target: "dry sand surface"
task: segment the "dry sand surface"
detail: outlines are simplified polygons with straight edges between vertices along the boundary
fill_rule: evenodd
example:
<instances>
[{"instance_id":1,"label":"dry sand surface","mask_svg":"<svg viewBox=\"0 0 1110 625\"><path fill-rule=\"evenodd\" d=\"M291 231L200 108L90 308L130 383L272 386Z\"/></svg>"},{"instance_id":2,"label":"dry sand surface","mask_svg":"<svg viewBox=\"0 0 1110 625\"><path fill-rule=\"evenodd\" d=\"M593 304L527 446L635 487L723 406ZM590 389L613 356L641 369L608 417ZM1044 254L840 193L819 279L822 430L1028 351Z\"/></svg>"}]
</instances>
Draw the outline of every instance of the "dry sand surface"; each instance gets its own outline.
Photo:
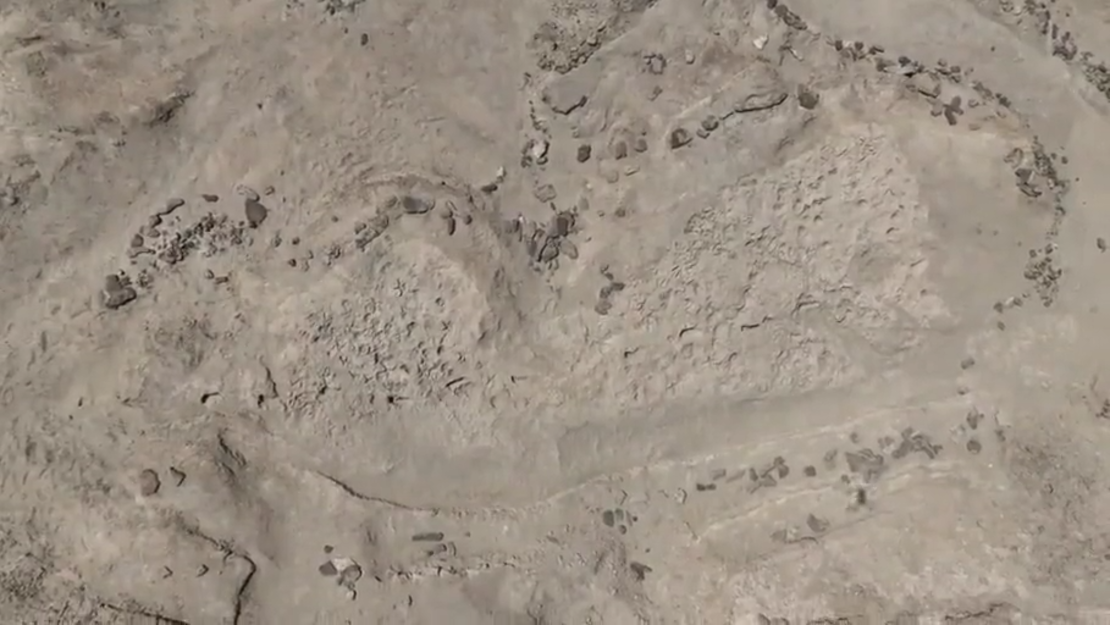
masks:
<instances>
[{"instance_id":1,"label":"dry sand surface","mask_svg":"<svg viewBox=\"0 0 1110 625\"><path fill-rule=\"evenodd\" d=\"M1110 254L1110 8L1093 0L701 0L411 0L9 0L0 7L0 302L4 355L0 386L0 622L29 624L462 625L1110 623L1110 322Z\"/></svg>"}]
</instances>

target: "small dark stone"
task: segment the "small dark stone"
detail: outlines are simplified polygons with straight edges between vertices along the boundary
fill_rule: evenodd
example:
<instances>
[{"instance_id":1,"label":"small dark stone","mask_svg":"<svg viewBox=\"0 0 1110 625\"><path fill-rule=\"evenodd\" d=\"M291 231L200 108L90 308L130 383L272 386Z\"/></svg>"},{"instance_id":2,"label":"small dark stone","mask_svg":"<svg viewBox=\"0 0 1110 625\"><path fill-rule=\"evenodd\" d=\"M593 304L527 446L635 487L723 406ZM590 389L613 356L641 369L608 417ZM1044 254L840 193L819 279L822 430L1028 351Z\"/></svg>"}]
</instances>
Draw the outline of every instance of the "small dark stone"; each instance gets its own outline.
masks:
<instances>
[{"instance_id":1,"label":"small dark stone","mask_svg":"<svg viewBox=\"0 0 1110 625\"><path fill-rule=\"evenodd\" d=\"M333 562L329 560L320 565L318 568L319 573L324 576L329 577L335 576L339 573Z\"/></svg>"},{"instance_id":2,"label":"small dark stone","mask_svg":"<svg viewBox=\"0 0 1110 625\"><path fill-rule=\"evenodd\" d=\"M161 212L160 210L160 214L165 215L171 213L185 204L185 200L180 198L172 198L167 200L165 206Z\"/></svg>"},{"instance_id":3,"label":"small dark stone","mask_svg":"<svg viewBox=\"0 0 1110 625\"><path fill-rule=\"evenodd\" d=\"M609 527L614 527L615 523L615 515L613 510L605 510L602 514L602 518L603 524Z\"/></svg>"},{"instance_id":4,"label":"small dark stone","mask_svg":"<svg viewBox=\"0 0 1110 625\"><path fill-rule=\"evenodd\" d=\"M549 184L544 184L534 189L534 197L541 202L552 202L557 196L557 192L553 185Z\"/></svg>"},{"instance_id":5,"label":"small dark stone","mask_svg":"<svg viewBox=\"0 0 1110 625\"><path fill-rule=\"evenodd\" d=\"M645 581L646 575L654 570L645 564L634 561L629 562L629 566L637 581Z\"/></svg>"},{"instance_id":6,"label":"small dark stone","mask_svg":"<svg viewBox=\"0 0 1110 625\"><path fill-rule=\"evenodd\" d=\"M209 203L214 203L219 201L219 196L214 194L202 194L202 199Z\"/></svg>"},{"instance_id":7,"label":"small dark stone","mask_svg":"<svg viewBox=\"0 0 1110 625\"><path fill-rule=\"evenodd\" d=\"M145 497L149 497L158 493L161 485L158 474L152 469L145 469L139 473L139 484L140 494Z\"/></svg>"},{"instance_id":8,"label":"small dark stone","mask_svg":"<svg viewBox=\"0 0 1110 625\"><path fill-rule=\"evenodd\" d=\"M985 416L976 409L973 408L966 416L966 421L968 425L972 430L976 430L979 424Z\"/></svg>"},{"instance_id":9,"label":"small dark stone","mask_svg":"<svg viewBox=\"0 0 1110 625\"><path fill-rule=\"evenodd\" d=\"M246 221L250 228L257 228L265 221L268 215L268 209L258 201L248 198L244 200L244 209Z\"/></svg>"},{"instance_id":10,"label":"small dark stone","mask_svg":"<svg viewBox=\"0 0 1110 625\"><path fill-rule=\"evenodd\" d=\"M1096 245L1100 252L1106 252L1108 247L1106 239L1102 237L1098 237L1096 240Z\"/></svg>"},{"instance_id":11,"label":"small dark stone","mask_svg":"<svg viewBox=\"0 0 1110 625\"><path fill-rule=\"evenodd\" d=\"M582 144L578 146L576 156L577 162L581 163L585 163L590 159L592 152L592 147L588 144Z\"/></svg>"},{"instance_id":12,"label":"small dark stone","mask_svg":"<svg viewBox=\"0 0 1110 625\"><path fill-rule=\"evenodd\" d=\"M425 532L423 533L419 533L412 536L412 541L417 542L438 542L443 540L446 535L442 532Z\"/></svg>"},{"instance_id":13,"label":"small dark stone","mask_svg":"<svg viewBox=\"0 0 1110 625\"><path fill-rule=\"evenodd\" d=\"M574 214L567 211L560 211L552 220L549 229L552 236L561 237L568 236L575 225L575 219Z\"/></svg>"},{"instance_id":14,"label":"small dark stone","mask_svg":"<svg viewBox=\"0 0 1110 625\"><path fill-rule=\"evenodd\" d=\"M403 211L408 214L424 214L428 212L434 207L434 203L409 195L405 195L400 200Z\"/></svg>"},{"instance_id":15,"label":"small dark stone","mask_svg":"<svg viewBox=\"0 0 1110 625\"><path fill-rule=\"evenodd\" d=\"M672 131L669 137L669 144L672 149L678 149L687 145L693 140L692 136L686 129L679 127Z\"/></svg>"},{"instance_id":16,"label":"small dark stone","mask_svg":"<svg viewBox=\"0 0 1110 625\"><path fill-rule=\"evenodd\" d=\"M824 533L829 527L829 522L812 514L809 514L806 522L809 529L815 533Z\"/></svg>"},{"instance_id":17,"label":"small dark stone","mask_svg":"<svg viewBox=\"0 0 1110 625\"><path fill-rule=\"evenodd\" d=\"M701 126L705 131L710 132L716 130L719 126L719 119L714 115L710 115L701 121Z\"/></svg>"},{"instance_id":18,"label":"small dark stone","mask_svg":"<svg viewBox=\"0 0 1110 625\"><path fill-rule=\"evenodd\" d=\"M815 467L811 465L812 466L806 466L803 470L804 475L807 477L814 477L817 475L817 471Z\"/></svg>"},{"instance_id":19,"label":"small dark stone","mask_svg":"<svg viewBox=\"0 0 1110 625\"><path fill-rule=\"evenodd\" d=\"M132 248L139 248L143 247L145 241L143 236L140 234L135 234L132 238L130 244Z\"/></svg>"},{"instance_id":20,"label":"small dark stone","mask_svg":"<svg viewBox=\"0 0 1110 625\"><path fill-rule=\"evenodd\" d=\"M980 453L982 449L982 445L977 439L972 439L967 442L966 447L967 451L972 454L976 454Z\"/></svg>"},{"instance_id":21,"label":"small dark stone","mask_svg":"<svg viewBox=\"0 0 1110 625\"><path fill-rule=\"evenodd\" d=\"M969 369L974 366L976 362L974 358L969 356L963 359L960 363L961 369L965 370Z\"/></svg>"},{"instance_id":22,"label":"small dark stone","mask_svg":"<svg viewBox=\"0 0 1110 625\"><path fill-rule=\"evenodd\" d=\"M368 45L369 41L369 35L366 33L362 33L360 36L360 46L364 46Z\"/></svg>"},{"instance_id":23,"label":"small dark stone","mask_svg":"<svg viewBox=\"0 0 1110 625\"><path fill-rule=\"evenodd\" d=\"M804 86L799 86L797 92L797 96L799 104L802 108L809 110L815 109L819 102L819 95Z\"/></svg>"},{"instance_id":24,"label":"small dark stone","mask_svg":"<svg viewBox=\"0 0 1110 625\"><path fill-rule=\"evenodd\" d=\"M615 160L620 160L626 158L628 155L628 144L623 140L619 140L612 144L612 155Z\"/></svg>"},{"instance_id":25,"label":"small dark stone","mask_svg":"<svg viewBox=\"0 0 1110 625\"><path fill-rule=\"evenodd\" d=\"M643 137L636 137L633 142L633 149L638 153L642 153L647 151L648 147L647 140Z\"/></svg>"}]
</instances>

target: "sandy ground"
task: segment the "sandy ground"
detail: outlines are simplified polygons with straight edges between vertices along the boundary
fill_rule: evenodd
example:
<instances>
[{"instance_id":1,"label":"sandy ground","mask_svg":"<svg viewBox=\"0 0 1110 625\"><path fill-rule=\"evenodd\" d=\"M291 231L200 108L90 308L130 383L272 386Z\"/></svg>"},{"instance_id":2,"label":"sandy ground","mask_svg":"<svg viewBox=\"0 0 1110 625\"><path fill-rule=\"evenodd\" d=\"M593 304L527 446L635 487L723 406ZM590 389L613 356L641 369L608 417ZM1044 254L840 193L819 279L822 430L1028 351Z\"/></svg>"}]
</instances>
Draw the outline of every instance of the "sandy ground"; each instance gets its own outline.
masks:
<instances>
[{"instance_id":1,"label":"sandy ground","mask_svg":"<svg viewBox=\"0 0 1110 625\"><path fill-rule=\"evenodd\" d=\"M1107 241L1110 236L1110 7L1092 0L842 0L625 0L365 2L361 0L13 0L0 7L0 311L4 351L0 398L0 621L33 624L769 624L1110 623L1110 495L1105 486L1110 424Z\"/></svg>"}]
</instances>

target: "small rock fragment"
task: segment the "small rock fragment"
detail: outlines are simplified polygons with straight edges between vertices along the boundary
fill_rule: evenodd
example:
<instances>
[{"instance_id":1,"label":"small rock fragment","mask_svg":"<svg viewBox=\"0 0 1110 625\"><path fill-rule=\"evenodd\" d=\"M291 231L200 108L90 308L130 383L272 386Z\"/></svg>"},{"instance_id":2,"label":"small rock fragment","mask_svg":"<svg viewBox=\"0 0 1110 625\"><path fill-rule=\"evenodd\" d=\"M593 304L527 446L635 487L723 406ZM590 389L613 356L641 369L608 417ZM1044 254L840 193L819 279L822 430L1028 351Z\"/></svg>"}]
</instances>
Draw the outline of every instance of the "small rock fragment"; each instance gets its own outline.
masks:
<instances>
[{"instance_id":1,"label":"small rock fragment","mask_svg":"<svg viewBox=\"0 0 1110 625\"><path fill-rule=\"evenodd\" d=\"M1096 242L1097 248L1102 252L1106 252L1108 247L1106 239L1102 237L1097 237Z\"/></svg>"},{"instance_id":2,"label":"small rock fragment","mask_svg":"<svg viewBox=\"0 0 1110 625\"><path fill-rule=\"evenodd\" d=\"M669 137L669 144L672 150L681 148L689 144L693 139L692 135L684 128L678 127L672 131Z\"/></svg>"},{"instance_id":3,"label":"small rock fragment","mask_svg":"<svg viewBox=\"0 0 1110 625\"><path fill-rule=\"evenodd\" d=\"M637 581L644 581L647 574L653 571L651 567L645 564L634 561L629 562L630 568Z\"/></svg>"},{"instance_id":4,"label":"small rock fragment","mask_svg":"<svg viewBox=\"0 0 1110 625\"><path fill-rule=\"evenodd\" d=\"M257 200L251 199L249 197L244 200L244 212L247 223L250 228L257 228L265 221L268 215L268 209Z\"/></svg>"},{"instance_id":5,"label":"small rock fragment","mask_svg":"<svg viewBox=\"0 0 1110 625\"><path fill-rule=\"evenodd\" d=\"M815 533L822 533L826 531L830 525L828 521L812 514L809 514L806 522L809 529Z\"/></svg>"},{"instance_id":6,"label":"small rock fragment","mask_svg":"<svg viewBox=\"0 0 1110 625\"><path fill-rule=\"evenodd\" d=\"M633 141L633 149L638 153L642 153L647 151L648 147L647 140L643 137L636 137Z\"/></svg>"},{"instance_id":7,"label":"small rock fragment","mask_svg":"<svg viewBox=\"0 0 1110 625\"><path fill-rule=\"evenodd\" d=\"M438 542L443 540L445 536L443 532L422 532L424 533L419 533L412 536L412 541L417 542Z\"/></svg>"},{"instance_id":8,"label":"small rock fragment","mask_svg":"<svg viewBox=\"0 0 1110 625\"><path fill-rule=\"evenodd\" d=\"M701 124L701 128L709 132L715 131L719 126L719 119L714 115L710 115L702 120Z\"/></svg>"},{"instance_id":9,"label":"small rock fragment","mask_svg":"<svg viewBox=\"0 0 1110 625\"><path fill-rule=\"evenodd\" d=\"M174 479L175 485L179 487L183 484L186 478L186 474L182 471L174 467L170 467L169 471L171 475Z\"/></svg>"},{"instance_id":10,"label":"small rock fragment","mask_svg":"<svg viewBox=\"0 0 1110 625\"><path fill-rule=\"evenodd\" d=\"M576 156L576 160L580 163L584 163L588 161L591 157L592 149L589 144L580 144L577 149Z\"/></svg>"},{"instance_id":11,"label":"small rock fragment","mask_svg":"<svg viewBox=\"0 0 1110 625\"><path fill-rule=\"evenodd\" d=\"M557 192L552 184L545 184L538 187L534 190L534 197L541 202L545 203L554 200L557 196Z\"/></svg>"},{"instance_id":12,"label":"small rock fragment","mask_svg":"<svg viewBox=\"0 0 1110 625\"><path fill-rule=\"evenodd\" d=\"M448 215L444 218L445 224L446 232L448 236L453 236L455 233L457 228L457 224L456 220L453 215Z\"/></svg>"},{"instance_id":13,"label":"small rock fragment","mask_svg":"<svg viewBox=\"0 0 1110 625\"><path fill-rule=\"evenodd\" d=\"M322 564L318 568L318 572L322 575L328 577L336 576L339 572L332 561L328 560Z\"/></svg>"},{"instance_id":14,"label":"small rock fragment","mask_svg":"<svg viewBox=\"0 0 1110 625\"><path fill-rule=\"evenodd\" d=\"M963 359L960 363L961 369L966 370L972 367L976 364L976 360L970 356Z\"/></svg>"},{"instance_id":15,"label":"small rock fragment","mask_svg":"<svg viewBox=\"0 0 1110 625\"><path fill-rule=\"evenodd\" d=\"M133 248L142 248L145 242L143 235L136 233L132 238L129 245Z\"/></svg>"},{"instance_id":16,"label":"small rock fragment","mask_svg":"<svg viewBox=\"0 0 1110 625\"><path fill-rule=\"evenodd\" d=\"M659 54L650 54L645 56L645 63L649 72L656 75L660 75L664 72L667 63L665 57Z\"/></svg>"},{"instance_id":17,"label":"small rock fragment","mask_svg":"<svg viewBox=\"0 0 1110 625\"><path fill-rule=\"evenodd\" d=\"M628 148L627 143L623 140L618 140L612 144L612 155L615 160L620 160L626 158L628 155Z\"/></svg>"},{"instance_id":18,"label":"small rock fragment","mask_svg":"<svg viewBox=\"0 0 1110 625\"><path fill-rule=\"evenodd\" d=\"M139 473L139 486L140 494L145 497L149 497L158 493L161 485L157 472L152 469L145 469Z\"/></svg>"},{"instance_id":19,"label":"small rock fragment","mask_svg":"<svg viewBox=\"0 0 1110 625\"><path fill-rule=\"evenodd\" d=\"M815 109L819 102L819 95L806 87L800 85L797 90L797 97L799 105L803 108L809 110Z\"/></svg>"},{"instance_id":20,"label":"small rock fragment","mask_svg":"<svg viewBox=\"0 0 1110 625\"><path fill-rule=\"evenodd\" d=\"M135 289L128 284L125 284L121 278L115 274L109 274L105 279L105 283L102 292L102 299L105 307L112 310L117 309L137 298L137 293Z\"/></svg>"},{"instance_id":21,"label":"small rock fragment","mask_svg":"<svg viewBox=\"0 0 1110 625\"><path fill-rule=\"evenodd\" d=\"M212 203L219 201L219 196L214 194L202 194L202 198L205 202Z\"/></svg>"},{"instance_id":22,"label":"small rock fragment","mask_svg":"<svg viewBox=\"0 0 1110 625\"><path fill-rule=\"evenodd\" d=\"M559 252L572 260L578 258L579 254L578 249L574 243L567 239L562 239L559 243Z\"/></svg>"},{"instance_id":23,"label":"small rock fragment","mask_svg":"<svg viewBox=\"0 0 1110 625\"><path fill-rule=\"evenodd\" d=\"M972 439L967 442L966 447L967 451L972 454L976 454L980 453L982 449L982 445L977 439Z\"/></svg>"},{"instance_id":24,"label":"small rock fragment","mask_svg":"<svg viewBox=\"0 0 1110 625\"><path fill-rule=\"evenodd\" d=\"M400 198L400 202L402 209L406 214L415 215L426 214L434 208L434 202L430 201L410 195L405 195Z\"/></svg>"},{"instance_id":25,"label":"small rock fragment","mask_svg":"<svg viewBox=\"0 0 1110 625\"><path fill-rule=\"evenodd\" d=\"M237 184L235 187L235 192L239 195L245 198L256 202L260 200L260 195L252 188L242 184Z\"/></svg>"},{"instance_id":26,"label":"small rock fragment","mask_svg":"<svg viewBox=\"0 0 1110 625\"><path fill-rule=\"evenodd\" d=\"M167 200L163 209L158 213L161 215L166 215L170 214L185 204L185 200L181 198L172 198Z\"/></svg>"},{"instance_id":27,"label":"small rock fragment","mask_svg":"<svg viewBox=\"0 0 1110 625\"><path fill-rule=\"evenodd\" d=\"M935 98L939 96L941 92L941 84L935 75L923 72L914 75L910 80L911 87L917 92L930 98Z\"/></svg>"}]
</instances>

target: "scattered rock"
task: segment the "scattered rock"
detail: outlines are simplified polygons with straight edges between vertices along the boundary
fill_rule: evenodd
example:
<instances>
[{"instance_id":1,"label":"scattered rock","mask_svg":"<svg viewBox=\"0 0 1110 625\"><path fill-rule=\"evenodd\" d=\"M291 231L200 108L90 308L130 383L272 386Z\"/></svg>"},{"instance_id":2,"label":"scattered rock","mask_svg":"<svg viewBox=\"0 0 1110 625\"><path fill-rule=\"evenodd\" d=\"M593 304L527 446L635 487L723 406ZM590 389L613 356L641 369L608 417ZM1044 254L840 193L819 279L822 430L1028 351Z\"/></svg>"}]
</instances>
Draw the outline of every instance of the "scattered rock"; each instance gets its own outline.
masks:
<instances>
[{"instance_id":1,"label":"scattered rock","mask_svg":"<svg viewBox=\"0 0 1110 625\"><path fill-rule=\"evenodd\" d=\"M579 258L579 252L577 247L574 243L567 239L563 239L559 241L559 252L572 260Z\"/></svg>"},{"instance_id":2,"label":"scattered rock","mask_svg":"<svg viewBox=\"0 0 1110 625\"><path fill-rule=\"evenodd\" d=\"M622 160L628 156L628 147L626 142L622 139L619 139L611 145L612 157L616 160Z\"/></svg>"},{"instance_id":3,"label":"scattered rock","mask_svg":"<svg viewBox=\"0 0 1110 625\"><path fill-rule=\"evenodd\" d=\"M357 563L351 562L343 562L347 565L341 568L337 566L339 569L339 575L338 584L352 590L354 586L361 578L363 574L361 567Z\"/></svg>"},{"instance_id":4,"label":"scattered rock","mask_svg":"<svg viewBox=\"0 0 1110 625\"><path fill-rule=\"evenodd\" d=\"M260 200L260 195L252 188L242 184L237 184L234 189L237 194L249 200L257 202Z\"/></svg>"},{"instance_id":5,"label":"scattered rock","mask_svg":"<svg viewBox=\"0 0 1110 625\"><path fill-rule=\"evenodd\" d=\"M318 572L322 575L326 577L332 577L338 575L339 572L332 561L328 560L322 564L318 568Z\"/></svg>"},{"instance_id":6,"label":"scattered rock","mask_svg":"<svg viewBox=\"0 0 1110 625\"><path fill-rule=\"evenodd\" d=\"M967 442L966 447L967 451L972 454L975 455L980 453L982 449L982 445L977 439L971 439Z\"/></svg>"},{"instance_id":7,"label":"scattered rock","mask_svg":"<svg viewBox=\"0 0 1110 625\"><path fill-rule=\"evenodd\" d=\"M630 561L629 564L630 569L635 577L637 581L644 581L647 574L653 571L651 567L642 563L634 561Z\"/></svg>"},{"instance_id":8,"label":"scattered rock","mask_svg":"<svg viewBox=\"0 0 1110 625\"><path fill-rule=\"evenodd\" d=\"M780 3L775 6L773 10L778 17L789 27L793 29L802 31L807 30L807 25L797 14L793 12L785 5Z\"/></svg>"},{"instance_id":9,"label":"scattered rock","mask_svg":"<svg viewBox=\"0 0 1110 625\"><path fill-rule=\"evenodd\" d=\"M701 128L708 132L715 131L719 127L720 123L719 119L714 115L709 115L701 121Z\"/></svg>"},{"instance_id":10,"label":"scattered rock","mask_svg":"<svg viewBox=\"0 0 1110 625\"><path fill-rule=\"evenodd\" d=\"M187 476L184 472L174 467L170 467L169 471L171 475L174 479L175 485L179 487L183 484Z\"/></svg>"},{"instance_id":11,"label":"scattered rock","mask_svg":"<svg viewBox=\"0 0 1110 625\"><path fill-rule=\"evenodd\" d=\"M163 209L158 212L158 215L168 215L175 211L186 203L184 199L178 198L172 198L167 200Z\"/></svg>"},{"instance_id":12,"label":"scattered rock","mask_svg":"<svg viewBox=\"0 0 1110 625\"><path fill-rule=\"evenodd\" d=\"M814 477L817 475L817 471L814 466L810 465L811 466L806 466L803 470L803 474L807 477Z\"/></svg>"},{"instance_id":13,"label":"scattered rock","mask_svg":"<svg viewBox=\"0 0 1110 625\"><path fill-rule=\"evenodd\" d=\"M129 303L137 298L137 291L125 281L118 274L110 274L105 277L105 281L102 293L102 300L105 307L112 310L117 309Z\"/></svg>"},{"instance_id":14,"label":"scattered rock","mask_svg":"<svg viewBox=\"0 0 1110 625\"><path fill-rule=\"evenodd\" d=\"M963 359L960 363L961 369L966 370L972 368L976 364L976 360L972 357L968 356Z\"/></svg>"},{"instance_id":15,"label":"scattered rock","mask_svg":"<svg viewBox=\"0 0 1110 625\"><path fill-rule=\"evenodd\" d=\"M402 209L406 214L417 215L426 214L434 208L434 201L427 200L410 195L403 195L399 201Z\"/></svg>"},{"instance_id":16,"label":"scattered rock","mask_svg":"<svg viewBox=\"0 0 1110 625\"><path fill-rule=\"evenodd\" d=\"M265 221L268 215L268 209L258 201L248 198L244 200L244 211L247 224L251 228L257 228Z\"/></svg>"},{"instance_id":17,"label":"scattered rock","mask_svg":"<svg viewBox=\"0 0 1110 625\"><path fill-rule=\"evenodd\" d=\"M453 236L455 233L457 228L457 224L456 220L454 216L449 214L444 217L446 235Z\"/></svg>"},{"instance_id":18,"label":"scattered rock","mask_svg":"<svg viewBox=\"0 0 1110 625\"><path fill-rule=\"evenodd\" d=\"M809 110L813 110L819 103L819 95L805 86L799 85L797 92L797 97L799 105L803 108Z\"/></svg>"},{"instance_id":19,"label":"scattered rock","mask_svg":"<svg viewBox=\"0 0 1110 625\"><path fill-rule=\"evenodd\" d=\"M576 221L574 214L568 211L559 211L552 219L548 229L551 235L557 237L566 237L574 228Z\"/></svg>"},{"instance_id":20,"label":"scattered rock","mask_svg":"<svg viewBox=\"0 0 1110 625\"><path fill-rule=\"evenodd\" d=\"M935 98L939 96L941 92L941 84L938 78L933 74L926 72L914 74L909 80L911 87L917 92L930 98Z\"/></svg>"},{"instance_id":21,"label":"scattered rock","mask_svg":"<svg viewBox=\"0 0 1110 625\"><path fill-rule=\"evenodd\" d=\"M824 533L830 527L830 523L826 520L809 513L807 517L806 523L810 530L817 534Z\"/></svg>"},{"instance_id":22,"label":"scattered rock","mask_svg":"<svg viewBox=\"0 0 1110 625\"><path fill-rule=\"evenodd\" d=\"M413 535L411 539L415 542L440 542L445 538L445 534L442 532L424 532Z\"/></svg>"},{"instance_id":23,"label":"scattered rock","mask_svg":"<svg viewBox=\"0 0 1110 625\"><path fill-rule=\"evenodd\" d=\"M941 445L933 443L931 438L923 433L915 431L913 428L906 428L901 433L902 440L899 446L891 454L892 458L897 459L903 458L914 452L919 452L927 456L930 460L935 459L943 448Z\"/></svg>"},{"instance_id":24,"label":"scattered rock","mask_svg":"<svg viewBox=\"0 0 1110 625\"><path fill-rule=\"evenodd\" d=\"M983 420L984 416L979 410L972 408L966 416L966 422L969 428L973 430L976 430L980 422Z\"/></svg>"},{"instance_id":25,"label":"scattered rock","mask_svg":"<svg viewBox=\"0 0 1110 625\"><path fill-rule=\"evenodd\" d=\"M665 57L663 55L652 53L644 56L644 61L647 69L651 74L660 75L664 72L667 64Z\"/></svg>"},{"instance_id":26,"label":"scattered rock","mask_svg":"<svg viewBox=\"0 0 1110 625\"><path fill-rule=\"evenodd\" d=\"M554 200L557 196L557 192L552 184L544 184L534 189L534 197L541 202L547 203Z\"/></svg>"},{"instance_id":27,"label":"scattered rock","mask_svg":"<svg viewBox=\"0 0 1110 625\"><path fill-rule=\"evenodd\" d=\"M1096 245L1100 252L1107 252L1107 243L1106 239L1102 237L1098 237L1096 240Z\"/></svg>"},{"instance_id":28,"label":"scattered rock","mask_svg":"<svg viewBox=\"0 0 1110 625\"><path fill-rule=\"evenodd\" d=\"M576 159L578 163L583 163L587 162L590 158L592 153L592 147L588 144L580 144L577 149L576 155Z\"/></svg>"},{"instance_id":29,"label":"scattered rock","mask_svg":"<svg viewBox=\"0 0 1110 625\"><path fill-rule=\"evenodd\" d=\"M157 494L161 486L160 480L156 471L152 469L145 469L140 472L138 480L140 494L145 497L149 497Z\"/></svg>"},{"instance_id":30,"label":"scattered rock","mask_svg":"<svg viewBox=\"0 0 1110 625\"><path fill-rule=\"evenodd\" d=\"M130 247L135 248L140 248L144 246L145 240L142 234L137 233L131 238L130 243Z\"/></svg>"},{"instance_id":31,"label":"scattered rock","mask_svg":"<svg viewBox=\"0 0 1110 625\"><path fill-rule=\"evenodd\" d=\"M546 86L543 93L543 100L556 114L567 115L586 104L589 96L593 91L601 77L601 65L594 63L580 67L577 71L559 76Z\"/></svg>"},{"instance_id":32,"label":"scattered rock","mask_svg":"<svg viewBox=\"0 0 1110 625\"><path fill-rule=\"evenodd\" d=\"M883 456L867 448L865 448L852 452L845 452L845 458L850 472L862 475L865 482L869 483L875 480L885 469L885 461Z\"/></svg>"},{"instance_id":33,"label":"scattered rock","mask_svg":"<svg viewBox=\"0 0 1110 625\"><path fill-rule=\"evenodd\" d=\"M669 137L669 145L671 149L678 149L687 145L692 142L693 137L685 128L679 127L672 131Z\"/></svg>"},{"instance_id":34,"label":"scattered rock","mask_svg":"<svg viewBox=\"0 0 1110 625\"><path fill-rule=\"evenodd\" d=\"M647 151L648 147L647 140L643 137L636 137L633 141L633 150L638 153L642 153Z\"/></svg>"},{"instance_id":35,"label":"scattered rock","mask_svg":"<svg viewBox=\"0 0 1110 625\"><path fill-rule=\"evenodd\" d=\"M219 201L219 196L214 194L202 194L202 199L206 202L210 203L214 203Z\"/></svg>"}]
</instances>

